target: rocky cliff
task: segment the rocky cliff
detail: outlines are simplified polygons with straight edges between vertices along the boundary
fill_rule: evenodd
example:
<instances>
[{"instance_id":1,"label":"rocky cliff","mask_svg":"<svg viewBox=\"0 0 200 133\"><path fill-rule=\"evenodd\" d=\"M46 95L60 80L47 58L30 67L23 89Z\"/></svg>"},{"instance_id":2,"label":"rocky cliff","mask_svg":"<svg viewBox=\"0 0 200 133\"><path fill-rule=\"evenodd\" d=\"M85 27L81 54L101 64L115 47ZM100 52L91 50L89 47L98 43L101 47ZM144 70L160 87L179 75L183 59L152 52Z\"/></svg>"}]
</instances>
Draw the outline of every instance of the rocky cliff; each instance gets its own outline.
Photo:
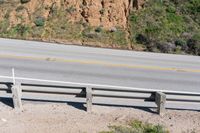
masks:
<instances>
[{"instance_id":1,"label":"rocky cliff","mask_svg":"<svg viewBox=\"0 0 200 133\"><path fill-rule=\"evenodd\" d=\"M78 22L87 23L91 26L100 26L106 28L119 27L126 28L127 24L127 15L128 17L130 11L133 7L138 8L144 2L140 2L143 0L134 0L136 1L130 0L20 0L14 0L16 1L10 0L1 0L2 2L0 10L1 10L0 16L0 20L4 19L5 16L9 17L9 22L11 26L13 26L19 24L29 24L34 25L34 21L35 17L44 17L46 20L54 12L61 10L66 11L66 19L74 23Z\"/></svg>"}]
</instances>

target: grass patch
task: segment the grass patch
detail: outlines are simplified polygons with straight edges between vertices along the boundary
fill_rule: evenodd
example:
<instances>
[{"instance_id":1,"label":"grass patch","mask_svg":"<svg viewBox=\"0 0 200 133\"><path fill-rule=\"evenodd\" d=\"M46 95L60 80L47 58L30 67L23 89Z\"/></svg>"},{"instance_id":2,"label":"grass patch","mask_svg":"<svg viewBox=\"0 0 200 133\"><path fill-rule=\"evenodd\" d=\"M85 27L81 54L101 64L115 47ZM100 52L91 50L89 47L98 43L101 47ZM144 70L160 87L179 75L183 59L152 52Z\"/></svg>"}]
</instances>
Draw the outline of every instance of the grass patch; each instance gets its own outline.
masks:
<instances>
[{"instance_id":1,"label":"grass patch","mask_svg":"<svg viewBox=\"0 0 200 133\"><path fill-rule=\"evenodd\" d=\"M102 42L100 43L115 45L117 47L123 48L127 48L128 46L128 42L126 38L126 32L122 29L118 27L116 31L112 32L113 31L103 29L99 27L93 27L87 26L82 32L82 39L87 42L87 41L90 42Z\"/></svg>"},{"instance_id":2,"label":"grass patch","mask_svg":"<svg viewBox=\"0 0 200 133\"><path fill-rule=\"evenodd\" d=\"M48 18L46 22L45 29L43 36L45 38L63 39L68 40L80 40L81 36L81 29L82 29L81 25L77 23L78 24L72 24L72 23L68 21L67 11L61 9L54 12L54 14Z\"/></svg>"},{"instance_id":3,"label":"grass patch","mask_svg":"<svg viewBox=\"0 0 200 133\"><path fill-rule=\"evenodd\" d=\"M27 25L17 24L19 25L17 25L14 27L13 27L7 31L7 37L12 38L19 38L26 39L28 36L30 31L30 27Z\"/></svg>"},{"instance_id":4,"label":"grass patch","mask_svg":"<svg viewBox=\"0 0 200 133\"><path fill-rule=\"evenodd\" d=\"M4 19L4 20L0 22L0 35L4 35L6 33L9 26L9 20L8 19Z\"/></svg>"},{"instance_id":5,"label":"grass patch","mask_svg":"<svg viewBox=\"0 0 200 133\"><path fill-rule=\"evenodd\" d=\"M146 123L142 123L141 121L135 120L131 122L126 126L112 126L108 127L110 128L110 131L104 131L99 133L168 133L170 132L166 130L163 126L159 125L154 125Z\"/></svg>"}]
</instances>

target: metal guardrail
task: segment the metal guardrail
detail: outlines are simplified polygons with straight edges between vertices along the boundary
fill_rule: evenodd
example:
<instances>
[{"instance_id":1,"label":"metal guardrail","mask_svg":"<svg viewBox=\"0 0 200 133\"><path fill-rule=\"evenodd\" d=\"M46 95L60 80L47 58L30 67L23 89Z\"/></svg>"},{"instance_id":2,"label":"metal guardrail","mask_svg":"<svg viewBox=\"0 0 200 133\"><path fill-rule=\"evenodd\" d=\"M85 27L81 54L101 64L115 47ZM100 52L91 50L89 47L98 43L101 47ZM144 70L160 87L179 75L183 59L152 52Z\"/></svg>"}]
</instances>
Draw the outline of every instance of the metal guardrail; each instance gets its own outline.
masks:
<instances>
[{"instance_id":1,"label":"metal guardrail","mask_svg":"<svg viewBox=\"0 0 200 133\"><path fill-rule=\"evenodd\" d=\"M61 81L46 80L29 78L19 77L15 77L13 72L13 77L7 76L0 76L0 80L1 79L11 80L8 82L0 82L0 97L12 97L14 106L14 108L18 109L22 109L22 104L21 99L44 100L54 100L63 101L82 102L86 103L87 112L91 112L92 108L92 104L124 105L131 106L146 106L147 104L151 104L150 106L158 108L158 113L162 115L165 111L166 104L170 105L169 108L180 108L176 106L172 107L171 104L175 104L177 105L182 104L187 106L188 103L197 104L200 108L200 93L190 92L174 91L164 90L148 89L127 87L106 85L102 85L82 83L67 82ZM139 103L139 105L135 104L134 105L135 101Z\"/></svg>"}]
</instances>

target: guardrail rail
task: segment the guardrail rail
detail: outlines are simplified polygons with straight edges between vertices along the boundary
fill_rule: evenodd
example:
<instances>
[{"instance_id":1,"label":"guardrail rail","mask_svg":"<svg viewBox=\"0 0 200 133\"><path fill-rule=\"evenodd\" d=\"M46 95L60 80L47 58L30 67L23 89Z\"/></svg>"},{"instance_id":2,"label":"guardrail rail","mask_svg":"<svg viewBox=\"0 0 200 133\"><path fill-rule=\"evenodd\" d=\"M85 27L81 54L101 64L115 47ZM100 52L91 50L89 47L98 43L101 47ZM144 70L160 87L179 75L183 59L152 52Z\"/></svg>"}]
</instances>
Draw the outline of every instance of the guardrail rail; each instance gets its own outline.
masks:
<instances>
[{"instance_id":1,"label":"guardrail rail","mask_svg":"<svg viewBox=\"0 0 200 133\"><path fill-rule=\"evenodd\" d=\"M167 103L169 108L173 108L180 109L177 105L181 104L186 105L192 103L192 105L197 105L199 108L200 98L200 93L191 92L173 91L165 90L147 89L128 87L117 86L103 85L90 84L59 81L47 80L29 78L19 77L15 77L13 72L13 77L7 76L0 76L0 78L10 82L0 82L0 97L9 97L13 99L13 104L15 109L19 109L22 110L22 99L41 100L53 100L64 101L81 102L86 103L86 108L88 112L92 112L92 105L95 104L121 105L126 106L142 106L157 107L158 113L160 115L164 114Z\"/></svg>"}]
</instances>

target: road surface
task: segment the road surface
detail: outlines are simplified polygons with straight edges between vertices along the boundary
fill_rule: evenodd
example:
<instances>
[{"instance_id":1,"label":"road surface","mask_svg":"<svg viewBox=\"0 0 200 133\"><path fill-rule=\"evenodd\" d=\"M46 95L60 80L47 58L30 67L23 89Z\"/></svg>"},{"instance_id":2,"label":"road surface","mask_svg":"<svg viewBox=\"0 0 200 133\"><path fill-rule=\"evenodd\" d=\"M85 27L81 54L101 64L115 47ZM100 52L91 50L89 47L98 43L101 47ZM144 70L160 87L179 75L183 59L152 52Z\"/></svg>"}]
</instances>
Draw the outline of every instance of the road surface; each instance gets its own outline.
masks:
<instances>
[{"instance_id":1,"label":"road surface","mask_svg":"<svg viewBox=\"0 0 200 133\"><path fill-rule=\"evenodd\" d=\"M70 45L61 45L50 43L17 40L5 39L0 38L0 75L11 76L11 69L15 68L16 76L23 77L65 81L109 85L144 88L183 91L200 92L200 57L196 56L176 55L155 53L139 52L120 50L104 49Z\"/></svg>"}]
</instances>

